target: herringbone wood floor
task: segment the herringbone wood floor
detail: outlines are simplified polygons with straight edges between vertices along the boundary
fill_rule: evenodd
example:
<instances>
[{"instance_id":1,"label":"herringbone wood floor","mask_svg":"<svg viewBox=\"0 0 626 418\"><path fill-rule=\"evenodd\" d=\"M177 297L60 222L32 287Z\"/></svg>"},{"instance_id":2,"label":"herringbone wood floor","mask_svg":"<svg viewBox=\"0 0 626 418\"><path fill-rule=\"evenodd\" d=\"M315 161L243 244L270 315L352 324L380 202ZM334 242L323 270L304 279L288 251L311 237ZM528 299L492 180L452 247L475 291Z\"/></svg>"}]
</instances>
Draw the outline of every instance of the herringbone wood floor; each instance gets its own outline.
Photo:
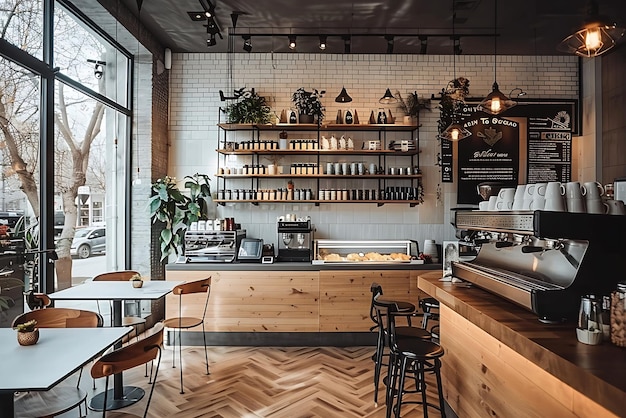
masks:
<instances>
[{"instance_id":1,"label":"herringbone wood floor","mask_svg":"<svg viewBox=\"0 0 626 418\"><path fill-rule=\"evenodd\" d=\"M373 347L306 347L302 348L282 347L209 347L210 375L205 374L203 347L185 347L183 353L185 394L179 394L179 368L172 368L172 352L169 346L165 349L149 414L150 417L187 418L200 417L213 418L307 418L311 417L340 418L363 417L376 418L385 416L384 387L381 381L378 407L373 403ZM124 383L149 389L143 366L124 373ZM402 417L422 417L421 406L403 404ZM142 416L145 400L123 410ZM89 389L90 396L102 390L104 382L98 382L98 390ZM429 408L429 416L437 418L441 416L438 411ZM429 400L437 404L436 395L429 390ZM434 377L429 376L430 386L434 388ZM63 416L77 416L76 411ZM90 379L84 377L83 382L91 383Z\"/></svg>"}]
</instances>

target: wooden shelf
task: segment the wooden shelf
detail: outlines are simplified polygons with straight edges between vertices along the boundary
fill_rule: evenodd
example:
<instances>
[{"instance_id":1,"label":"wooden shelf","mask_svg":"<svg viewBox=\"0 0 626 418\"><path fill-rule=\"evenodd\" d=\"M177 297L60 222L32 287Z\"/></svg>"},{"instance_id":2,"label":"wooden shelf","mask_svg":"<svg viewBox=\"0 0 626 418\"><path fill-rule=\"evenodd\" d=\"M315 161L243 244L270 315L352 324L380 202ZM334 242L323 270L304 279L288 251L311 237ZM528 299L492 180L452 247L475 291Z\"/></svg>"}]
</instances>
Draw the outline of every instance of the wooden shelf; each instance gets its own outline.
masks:
<instances>
[{"instance_id":1,"label":"wooden shelf","mask_svg":"<svg viewBox=\"0 0 626 418\"><path fill-rule=\"evenodd\" d=\"M391 180L414 179L422 178L422 174L408 175L386 175L382 174L372 175L368 174L362 175L337 175L315 174L288 174L277 174L273 175L263 174L216 174L215 177L230 179L259 178L289 178L336 179L354 180L357 179L384 179Z\"/></svg>"},{"instance_id":2,"label":"wooden shelf","mask_svg":"<svg viewBox=\"0 0 626 418\"><path fill-rule=\"evenodd\" d=\"M422 152L419 150L404 151L386 150L324 150L320 149L314 150L294 150L290 149L286 150L277 149L265 150L258 150L238 149L234 150L218 149L217 152L224 155L296 155L362 155L377 156L383 154L387 155L408 156L413 156Z\"/></svg>"},{"instance_id":3,"label":"wooden shelf","mask_svg":"<svg viewBox=\"0 0 626 418\"><path fill-rule=\"evenodd\" d=\"M226 131L246 130L274 130L278 131L282 130L291 131L318 131L316 130L325 131L337 130L350 131L413 131L422 125L383 124L341 124L323 123L318 126L318 124L235 124L221 123L217 126Z\"/></svg>"},{"instance_id":4,"label":"wooden shelf","mask_svg":"<svg viewBox=\"0 0 626 418\"><path fill-rule=\"evenodd\" d=\"M413 207L421 203L419 200L345 200L317 200L313 199L309 200L265 200L261 199L251 200L241 200L243 199L235 200L215 199L214 202L223 205L227 203L250 203L255 205L261 203L272 203L295 204L313 204L318 205L321 203L331 203L335 204L339 203L352 204L362 204L364 203L377 204L377 206L381 206L385 204L408 204Z\"/></svg>"}]
</instances>

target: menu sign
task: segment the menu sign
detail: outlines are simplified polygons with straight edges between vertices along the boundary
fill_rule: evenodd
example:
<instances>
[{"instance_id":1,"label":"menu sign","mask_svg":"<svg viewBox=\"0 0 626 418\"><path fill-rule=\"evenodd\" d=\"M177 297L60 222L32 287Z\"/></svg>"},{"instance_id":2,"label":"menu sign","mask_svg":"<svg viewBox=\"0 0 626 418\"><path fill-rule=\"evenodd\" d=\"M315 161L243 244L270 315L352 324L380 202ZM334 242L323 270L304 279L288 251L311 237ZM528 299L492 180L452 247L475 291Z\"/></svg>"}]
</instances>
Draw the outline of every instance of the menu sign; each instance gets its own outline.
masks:
<instances>
[{"instance_id":1,"label":"menu sign","mask_svg":"<svg viewBox=\"0 0 626 418\"><path fill-rule=\"evenodd\" d=\"M463 126L473 134L458 143L458 203L477 204L481 199L476 190L479 183L486 182L498 182L513 186L517 185L519 172L519 123L499 116L489 116L482 112L473 114L463 121Z\"/></svg>"},{"instance_id":2,"label":"menu sign","mask_svg":"<svg viewBox=\"0 0 626 418\"><path fill-rule=\"evenodd\" d=\"M528 159L527 182L530 183L556 181L563 182L571 181L572 136L571 109L558 104L544 104L540 106L527 107L528 133Z\"/></svg>"}]
</instances>

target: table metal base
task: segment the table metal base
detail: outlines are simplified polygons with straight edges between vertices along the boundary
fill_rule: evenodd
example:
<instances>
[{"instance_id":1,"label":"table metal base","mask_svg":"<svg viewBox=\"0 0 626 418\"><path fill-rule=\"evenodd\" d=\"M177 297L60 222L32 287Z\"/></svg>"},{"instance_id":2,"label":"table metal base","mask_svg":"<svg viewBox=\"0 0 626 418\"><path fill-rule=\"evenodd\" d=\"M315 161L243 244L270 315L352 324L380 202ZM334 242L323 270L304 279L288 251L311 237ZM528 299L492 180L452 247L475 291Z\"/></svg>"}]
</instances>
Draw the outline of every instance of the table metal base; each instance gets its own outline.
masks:
<instances>
[{"instance_id":1,"label":"table metal base","mask_svg":"<svg viewBox=\"0 0 626 418\"><path fill-rule=\"evenodd\" d=\"M120 399L114 399L114 389L109 389L107 392L107 402L106 411L119 409L133 404L142 399L146 392L142 388L131 386L124 386L123 397ZM105 393L103 392L94 396L91 400L89 406L90 409L96 411L102 411L104 402Z\"/></svg>"}]
</instances>

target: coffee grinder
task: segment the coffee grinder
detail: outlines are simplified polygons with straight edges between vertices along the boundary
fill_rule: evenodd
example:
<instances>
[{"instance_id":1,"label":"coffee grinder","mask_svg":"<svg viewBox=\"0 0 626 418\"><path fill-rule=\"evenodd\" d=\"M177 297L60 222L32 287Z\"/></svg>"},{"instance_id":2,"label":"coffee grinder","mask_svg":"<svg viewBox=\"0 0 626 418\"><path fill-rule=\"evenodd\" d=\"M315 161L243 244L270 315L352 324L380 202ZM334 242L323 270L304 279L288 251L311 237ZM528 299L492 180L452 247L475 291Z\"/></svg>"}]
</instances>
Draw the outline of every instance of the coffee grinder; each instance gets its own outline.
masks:
<instances>
[{"instance_id":1,"label":"coffee grinder","mask_svg":"<svg viewBox=\"0 0 626 418\"><path fill-rule=\"evenodd\" d=\"M277 259L281 262L289 261L294 262L310 262L312 258L313 230L310 219L306 221L278 221L277 225L278 239L278 254Z\"/></svg>"}]
</instances>

